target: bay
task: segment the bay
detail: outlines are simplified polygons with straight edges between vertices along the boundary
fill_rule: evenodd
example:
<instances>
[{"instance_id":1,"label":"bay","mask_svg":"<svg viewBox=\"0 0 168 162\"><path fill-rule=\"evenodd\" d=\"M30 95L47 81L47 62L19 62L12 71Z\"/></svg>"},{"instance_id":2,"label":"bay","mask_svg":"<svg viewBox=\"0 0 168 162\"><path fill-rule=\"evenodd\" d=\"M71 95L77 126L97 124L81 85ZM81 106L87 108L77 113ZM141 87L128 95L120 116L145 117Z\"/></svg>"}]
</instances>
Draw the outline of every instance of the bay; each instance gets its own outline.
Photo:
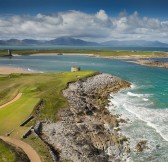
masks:
<instances>
[{"instance_id":1,"label":"bay","mask_svg":"<svg viewBox=\"0 0 168 162\"><path fill-rule=\"evenodd\" d=\"M110 106L108 107L111 112L117 114L121 114L122 118L129 119L129 123L121 125L122 131L126 136L130 138L131 154L135 162L164 162L168 161L168 152L167 154L168 146L168 79L168 69L166 69L155 67L149 67L143 66L128 62L124 60L117 60L101 58L97 58L85 56L71 56L61 55L59 56L18 56L10 58L4 57L0 57L0 66L9 66L22 68L37 72L53 72L70 71L71 66L80 66L82 70L94 70L115 75L132 83L132 88L125 90L113 95L109 102L115 106ZM149 149L142 153L138 153L134 152L135 147L137 142L145 138L148 142Z\"/></svg>"}]
</instances>

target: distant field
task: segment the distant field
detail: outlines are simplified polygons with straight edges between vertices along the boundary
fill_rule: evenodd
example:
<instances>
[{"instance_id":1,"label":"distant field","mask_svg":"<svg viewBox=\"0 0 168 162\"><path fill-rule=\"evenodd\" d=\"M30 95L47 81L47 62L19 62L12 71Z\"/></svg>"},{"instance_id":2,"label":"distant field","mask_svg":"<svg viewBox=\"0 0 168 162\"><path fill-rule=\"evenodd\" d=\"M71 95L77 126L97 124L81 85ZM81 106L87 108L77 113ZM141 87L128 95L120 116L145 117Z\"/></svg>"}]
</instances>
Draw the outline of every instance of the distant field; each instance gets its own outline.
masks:
<instances>
[{"instance_id":1,"label":"distant field","mask_svg":"<svg viewBox=\"0 0 168 162\"><path fill-rule=\"evenodd\" d=\"M114 50L92 50L82 49L84 50L80 49L59 49L57 50L13 50L12 54L27 55L41 53L64 53L69 54L67 53L86 54L92 54L100 56L114 56L112 57L119 56L125 56L140 55L153 56L157 55L155 56L165 55L165 52L160 52L144 51L130 51ZM0 50L0 56L4 56L8 55L7 50Z\"/></svg>"}]
</instances>

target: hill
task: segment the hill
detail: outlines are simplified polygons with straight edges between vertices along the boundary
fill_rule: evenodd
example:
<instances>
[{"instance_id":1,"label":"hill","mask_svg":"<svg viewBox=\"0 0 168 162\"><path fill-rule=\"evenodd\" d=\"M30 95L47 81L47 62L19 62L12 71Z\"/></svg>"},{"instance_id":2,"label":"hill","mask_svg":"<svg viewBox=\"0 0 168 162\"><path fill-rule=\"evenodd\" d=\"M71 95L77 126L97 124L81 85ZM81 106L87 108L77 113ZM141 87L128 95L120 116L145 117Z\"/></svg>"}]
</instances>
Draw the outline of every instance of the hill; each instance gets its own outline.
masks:
<instances>
[{"instance_id":1,"label":"hill","mask_svg":"<svg viewBox=\"0 0 168 162\"><path fill-rule=\"evenodd\" d=\"M128 40L122 41L114 40L110 40L112 41L107 41L102 43L102 45L114 47L168 47L168 44L158 41L154 41L138 40Z\"/></svg>"}]
</instances>

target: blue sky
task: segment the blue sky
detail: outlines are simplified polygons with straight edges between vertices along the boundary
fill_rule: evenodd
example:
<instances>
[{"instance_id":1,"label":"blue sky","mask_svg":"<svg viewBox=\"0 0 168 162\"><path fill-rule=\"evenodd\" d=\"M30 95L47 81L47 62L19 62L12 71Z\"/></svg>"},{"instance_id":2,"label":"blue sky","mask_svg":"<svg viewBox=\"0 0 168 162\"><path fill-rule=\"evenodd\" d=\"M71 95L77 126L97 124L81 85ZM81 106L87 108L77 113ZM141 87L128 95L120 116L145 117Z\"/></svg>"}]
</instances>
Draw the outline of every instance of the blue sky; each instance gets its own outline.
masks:
<instances>
[{"instance_id":1,"label":"blue sky","mask_svg":"<svg viewBox=\"0 0 168 162\"><path fill-rule=\"evenodd\" d=\"M167 43L168 31L168 0L0 0L0 39L17 38L23 39L24 38L51 39L60 36L74 36L82 39L89 40L96 40L101 41L113 39L136 39L161 40Z\"/></svg>"},{"instance_id":2,"label":"blue sky","mask_svg":"<svg viewBox=\"0 0 168 162\"><path fill-rule=\"evenodd\" d=\"M0 0L0 14L28 14L47 13L45 14L51 13L70 10L76 10L89 13L94 13L101 9L105 9L108 14L115 15L124 10L125 10L129 13L136 11L142 15L145 16L152 17L165 18L168 14L168 1L166 0Z\"/></svg>"}]
</instances>

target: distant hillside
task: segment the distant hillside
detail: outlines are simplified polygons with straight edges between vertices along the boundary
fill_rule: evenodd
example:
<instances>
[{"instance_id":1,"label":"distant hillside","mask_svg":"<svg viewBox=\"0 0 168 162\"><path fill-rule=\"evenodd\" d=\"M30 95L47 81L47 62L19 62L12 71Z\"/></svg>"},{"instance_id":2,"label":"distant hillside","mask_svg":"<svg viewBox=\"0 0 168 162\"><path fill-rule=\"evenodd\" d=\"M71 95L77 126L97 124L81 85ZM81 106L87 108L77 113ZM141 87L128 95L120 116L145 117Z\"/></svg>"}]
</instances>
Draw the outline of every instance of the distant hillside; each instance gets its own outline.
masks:
<instances>
[{"instance_id":1,"label":"distant hillside","mask_svg":"<svg viewBox=\"0 0 168 162\"><path fill-rule=\"evenodd\" d=\"M168 44L157 41L153 41L137 40L130 40L122 41L114 40L110 40L112 41L107 41L102 43L102 45L104 45L114 47L168 47Z\"/></svg>"},{"instance_id":2,"label":"distant hillside","mask_svg":"<svg viewBox=\"0 0 168 162\"><path fill-rule=\"evenodd\" d=\"M79 46L96 46L100 44L93 42L88 42L80 39L76 39L71 37L61 37L51 40L47 41L41 40L28 39L20 40L16 39L4 40L0 40L0 45L8 45L12 46L15 45L13 46L17 45L19 46L26 45L62 45Z\"/></svg>"},{"instance_id":3,"label":"distant hillside","mask_svg":"<svg viewBox=\"0 0 168 162\"><path fill-rule=\"evenodd\" d=\"M92 42L86 41L79 39L78 39L71 37L61 37L51 40L40 40L28 39L20 40L16 39L4 40L0 40L0 45L14 46L18 46L35 45L59 45L76 46L103 46L120 47L168 47L168 44L157 41L153 41L137 40L132 40L122 41L114 40L108 41L101 43Z\"/></svg>"},{"instance_id":4,"label":"distant hillside","mask_svg":"<svg viewBox=\"0 0 168 162\"><path fill-rule=\"evenodd\" d=\"M59 38L49 41L46 43L53 45L68 45L83 46L95 46L99 44L94 42L89 42L79 39L75 39L71 37L59 37Z\"/></svg>"}]
</instances>

